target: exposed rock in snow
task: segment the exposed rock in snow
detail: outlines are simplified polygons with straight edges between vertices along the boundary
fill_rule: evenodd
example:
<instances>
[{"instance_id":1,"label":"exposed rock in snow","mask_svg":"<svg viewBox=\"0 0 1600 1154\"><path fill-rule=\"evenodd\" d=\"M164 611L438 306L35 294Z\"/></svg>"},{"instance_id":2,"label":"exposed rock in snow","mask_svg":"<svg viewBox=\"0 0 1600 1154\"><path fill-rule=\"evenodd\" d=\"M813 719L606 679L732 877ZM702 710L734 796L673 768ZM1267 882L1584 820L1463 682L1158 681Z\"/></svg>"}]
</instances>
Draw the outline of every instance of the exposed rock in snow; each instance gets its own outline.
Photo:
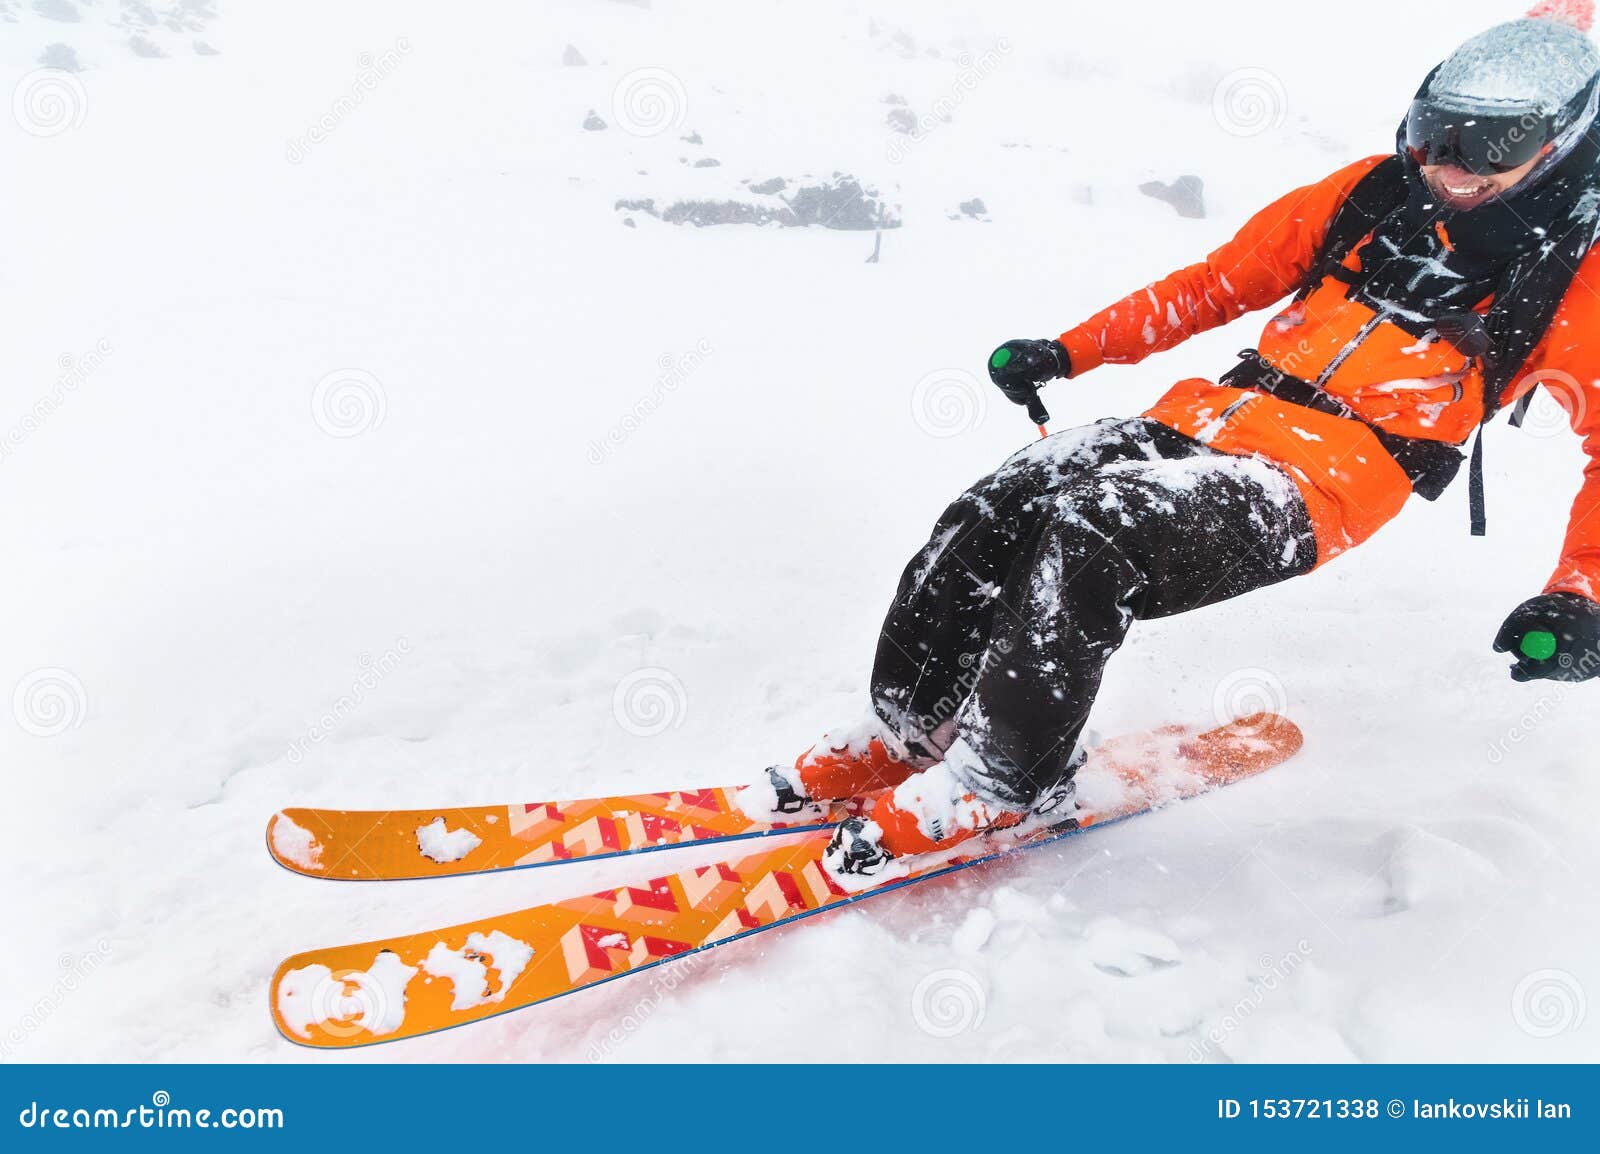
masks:
<instances>
[{"instance_id":1,"label":"exposed rock in snow","mask_svg":"<svg viewBox=\"0 0 1600 1154\"><path fill-rule=\"evenodd\" d=\"M899 133L908 134L913 134L917 127L917 119L915 115L909 108L902 106L895 106L890 108L886 115L886 122L890 128Z\"/></svg>"},{"instance_id":2,"label":"exposed rock in snow","mask_svg":"<svg viewBox=\"0 0 1600 1154\"><path fill-rule=\"evenodd\" d=\"M789 198L776 203L702 199L677 200L663 209L657 207L653 198L629 198L616 200L614 208L619 211L642 212L674 224L692 224L698 227L727 224L775 224L786 227L816 227L851 230L900 227L900 218L880 201L875 192L865 189L851 177L837 176L829 182L801 187ZM772 187L771 181L751 189Z\"/></svg>"},{"instance_id":3,"label":"exposed rock in snow","mask_svg":"<svg viewBox=\"0 0 1600 1154\"><path fill-rule=\"evenodd\" d=\"M866 189L854 178L835 173L833 181L799 188L788 202L796 223L801 226L815 224L826 228L847 229L894 228L900 225L899 217L879 199L875 191Z\"/></svg>"},{"instance_id":4,"label":"exposed rock in snow","mask_svg":"<svg viewBox=\"0 0 1600 1154\"><path fill-rule=\"evenodd\" d=\"M608 126L605 120L601 118L595 110L590 109L582 123L582 127L588 131L601 131L607 129Z\"/></svg>"},{"instance_id":5,"label":"exposed rock in snow","mask_svg":"<svg viewBox=\"0 0 1600 1154\"><path fill-rule=\"evenodd\" d=\"M1203 183L1197 175L1181 175L1170 184L1159 180L1149 181L1139 185L1139 192L1172 205L1181 217L1200 219L1205 217Z\"/></svg>"},{"instance_id":6,"label":"exposed rock in snow","mask_svg":"<svg viewBox=\"0 0 1600 1154\"><path fill-rule=\"evenodd\" d=\"M71 72L78 72L83 69L75 49L68 45L58 42L47 45L38 58L38 63L45 67Z\"/></svg>"},{"instance_id":7,"label":"exposed rock in snow","mask_svg":"<svg viewBox=\"0 0 1600 1154\"><path fill-rule=\"evenodd\" d=\"M581 67L587 65L587 60L575 45L569 43L565 46L562 56L562 65L569 67Z\"/></svg>"},{"instance_id":8,"label":"exposed rock in snow","mask_svg":"<svg viewBox=\"0 0 1600 1154\"><path fill-rule=\"evenodd\" d=\"M75 23L81 20L81 14L76 4L69 0L33 0L32 9L44 18L65 23Z\"/></svg>"}]
</instances>

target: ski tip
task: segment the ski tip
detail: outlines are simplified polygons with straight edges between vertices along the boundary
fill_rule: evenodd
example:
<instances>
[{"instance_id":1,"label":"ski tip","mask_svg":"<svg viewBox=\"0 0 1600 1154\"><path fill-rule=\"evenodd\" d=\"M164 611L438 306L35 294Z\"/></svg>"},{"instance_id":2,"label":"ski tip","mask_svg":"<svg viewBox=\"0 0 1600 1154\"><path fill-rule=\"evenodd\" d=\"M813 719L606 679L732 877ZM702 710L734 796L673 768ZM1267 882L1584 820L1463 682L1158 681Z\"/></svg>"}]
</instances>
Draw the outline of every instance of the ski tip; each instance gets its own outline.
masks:
<instances>
[{"instance_id":1,"label":"ski tip","mask_svg":"<svg viewBox=\"0 0 1600 1154\"><path fill-rule=\"evenodd\" d=\"M305 823L308 811L287 809L274 814L269 820L266 829L266 842L269 853L278 864L296 873L308 876L324 876L323 847Z\"/></svg>"},{"instance_id":2,"label":"ski tip","mask_svg":"<svg viewBox=\"0 0 1600 1154\"><path fill-rule=\"evenodd\" d=\"M269 1010L275 1027L286 1041L311 1049L339 1049L376 1039L361 1037L369 1032L362 1023L383 1015L383 1007L369 1004L375 1001L372 991L359 985L361 975L340 973L319 962L317 952L294 955L279 964L269 983Z\"/></svg>"},{"instance_id":3,"label":"ski tip","mask_svg":"<svg viewBox=\"0 0 1600 1154\"><path fill-rule=\"evenodd\" d=\"M1198 734L1180 743L1180 751L1184 758L1203 767L1207 775L1223 783L1249 776L1276 765L1295 755L1304 745L1304 734L1294 722L1278 713L1260 711L1236 718L1218 727Z\"/></svg>"}]
</instances>

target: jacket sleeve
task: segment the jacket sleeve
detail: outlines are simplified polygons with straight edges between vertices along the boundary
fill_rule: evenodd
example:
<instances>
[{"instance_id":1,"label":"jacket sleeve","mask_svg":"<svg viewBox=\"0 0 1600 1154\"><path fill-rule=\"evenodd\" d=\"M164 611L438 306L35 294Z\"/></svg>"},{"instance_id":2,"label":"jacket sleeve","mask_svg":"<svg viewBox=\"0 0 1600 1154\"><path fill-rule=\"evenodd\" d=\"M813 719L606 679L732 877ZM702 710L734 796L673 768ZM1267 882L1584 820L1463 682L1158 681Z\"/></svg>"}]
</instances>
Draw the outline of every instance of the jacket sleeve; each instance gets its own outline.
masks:
<instances>
[{"instance_id":1,"label":"jacket sleeve","mask_svg":"<svg viewBox=\"0 0 1600 1154\"><path fill-rule=\"evenodd\" d=\"M1211 253L1205 261L1186 267L1133 293L1061 335L1076 376L1104 362L1129 365L1246 313L1273 305L1296 288L1313 263L1335 211L1361 177L1385 157L1375 155L1348 166L1315 183L1291 191L1251 217L1235 237Z\"/></svg>"},{"instance_id":2,"label":"jacket sleeve","mask_svg":"<svg viewBox=\"0 0 1600 1154\"><path fill-rule=\"evenodd\" d=\"M1522 373L1507 391L1508 403L1538 384L1566 410L1570 427L1581 437L1587 457L1582 482L1571 509L1567 532L1560 559L1546 587L1547 592L1567 591L1600 602L1600 250L1592 250L1583 262L1539 347L1535 349Z\"/></svg>"}]
</instances>

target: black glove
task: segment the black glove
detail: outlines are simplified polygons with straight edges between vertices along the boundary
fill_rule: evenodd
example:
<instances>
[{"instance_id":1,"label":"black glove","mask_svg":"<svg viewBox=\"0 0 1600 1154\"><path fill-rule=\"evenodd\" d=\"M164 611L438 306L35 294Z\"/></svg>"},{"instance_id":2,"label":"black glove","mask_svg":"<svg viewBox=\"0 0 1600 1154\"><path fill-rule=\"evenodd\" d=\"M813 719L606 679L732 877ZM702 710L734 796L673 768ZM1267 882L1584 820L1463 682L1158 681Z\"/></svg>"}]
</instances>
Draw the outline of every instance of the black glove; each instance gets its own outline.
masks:
<instances>
[{"instance_id":1,"label":"black glove","mask_svg":"<svg viewBox=\"0 0 1600 1154\"><path fill-rule=\"evenodd\" d=\"M1510 670L1511 677L1518 681L1545 679L1567 682L1585 681L1600 674L1600 604L1572 592L1544 593L1525 601L1510 614L1496 636L1494 646L1495 652L1512 652L1517 658Z\"/></svg>"},{"instance_id":2,"label":"black glove","mask_svg":"<svg viewBox=\"0 0 1600 1154\"><path fill-rule=\"evenodd\" d=\"M1070 376L1071 366L1067 350L1056 339L1014 340L1004 343L991 354L988 364L991 380L1012 403L1028 406L1030 415L1040 424L1050 419L1037 398L1039 387L1053 379Z\"/></svg>"}]
</instances>

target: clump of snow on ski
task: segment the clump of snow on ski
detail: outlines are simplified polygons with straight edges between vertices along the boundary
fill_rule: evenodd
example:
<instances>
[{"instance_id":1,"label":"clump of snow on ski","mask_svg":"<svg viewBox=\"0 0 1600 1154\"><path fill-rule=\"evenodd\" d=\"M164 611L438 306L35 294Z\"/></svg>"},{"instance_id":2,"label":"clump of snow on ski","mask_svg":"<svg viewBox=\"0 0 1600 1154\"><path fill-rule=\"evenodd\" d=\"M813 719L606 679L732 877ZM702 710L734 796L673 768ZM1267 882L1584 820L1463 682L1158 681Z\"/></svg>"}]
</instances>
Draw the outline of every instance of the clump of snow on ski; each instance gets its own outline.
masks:
<instances>
[{"instance_id":1,"label":"clump of snow on ski","mask_svg":"<svg viewBox=\"0 0 1600 1154\"><path fill-rule=\"evenodd\" d=\"M275 858L309 872L320 870L322 847L310 831L296 822L285 813L280 812L270 821L268 835L270 848Z\"/></svg>"},{"instance_id":2,"label":"clump of snow on ski","mask_svg":"<svg viewBox=\"0 0 1600 1154\"><path fill-rule=\"evenodd\" d=\"M405 1019L406 988L418 969L405 964L394 951L381 950L366 971L345 971L336 975L329 967L315 964L286 973L277 984L276 1005L280 1021L301 1038L311 1038L309 1026L341 1021L346 1029L363 1031L377 1038L398 1030Z\"/></svg>"},{"instance_id":3,"label":"clump of snow on ski","mask_svg":"<svg viewBox=\"0 0 1600 1154\"><path fill-rule=\"evenodd\" d=\"M427 858L441 864L460 861L482 844L482 839L465 827L452 830L448 828L443 816L417 828L416 834L419 850Z\"/></svg>"},{"instance_id":4,"label":"clump of snow on ski","mask_svg":"<svg viewBox=\"0 0 1600 1154\"><path fill-rule=\"evenodd\" d=\"M535 954L533 946L497 930L489 933L469 934L465 947L453 951L442 942L436 942L422 965L427 972L451 981L453 989L452 1007L459 1010L482 1004L502 1001L509 989ZM490 994L488 975L491 967L498 972L498 990Z\"/></svg>"}]
</instances>

